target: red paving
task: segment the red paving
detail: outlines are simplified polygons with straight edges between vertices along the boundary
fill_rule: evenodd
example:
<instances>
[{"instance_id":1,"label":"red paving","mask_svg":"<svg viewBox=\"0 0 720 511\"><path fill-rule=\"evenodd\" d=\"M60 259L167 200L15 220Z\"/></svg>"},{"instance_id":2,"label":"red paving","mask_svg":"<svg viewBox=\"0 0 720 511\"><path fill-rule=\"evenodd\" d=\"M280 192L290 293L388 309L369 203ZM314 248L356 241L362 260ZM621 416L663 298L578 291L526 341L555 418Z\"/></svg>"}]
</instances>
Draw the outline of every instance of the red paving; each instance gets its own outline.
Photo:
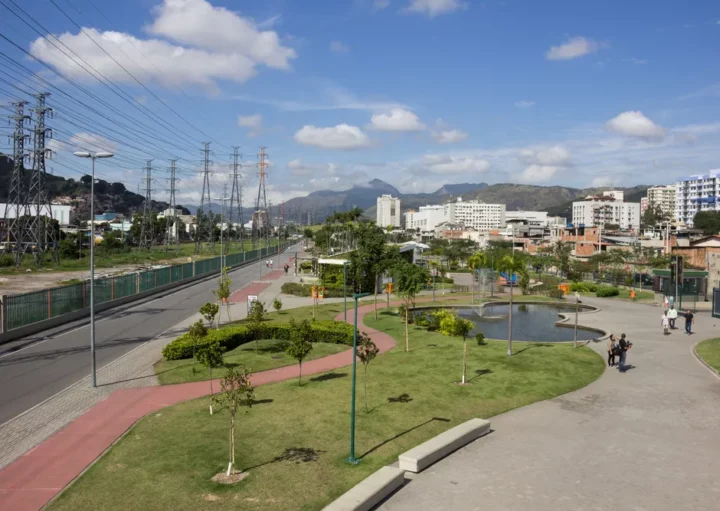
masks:
<instances>
[{"instance_id":1,"label":"red paving","mask_svg":"<svg viewBox=\"0 0 720 511\"><path fill-rule=\"evenodd\" d=\"M108 448L139 419L148 414L167 406L207 395L209 388L208 381L182 384L118 390L60 431L0 471L0 510L31 511L39 510L55 496ZM311 375L350 365L352 361L352 349L340 353L303 363L304 374ZM277 382L298 377L298 366L294 365L252 374L252 381L255 386ZM364 331L372 338L382 354L396 345L394 339L385 333L363 326ZM358 307L358 322L361 326L365 314L374 310L374 304ZM246 290L252 289L258 283L253 283L232 295L256 294ZM343 321L341 312L334 320ZM277 270L262 278L266 278L274 273L285 273Z\"/></svg>"}]
</instances>

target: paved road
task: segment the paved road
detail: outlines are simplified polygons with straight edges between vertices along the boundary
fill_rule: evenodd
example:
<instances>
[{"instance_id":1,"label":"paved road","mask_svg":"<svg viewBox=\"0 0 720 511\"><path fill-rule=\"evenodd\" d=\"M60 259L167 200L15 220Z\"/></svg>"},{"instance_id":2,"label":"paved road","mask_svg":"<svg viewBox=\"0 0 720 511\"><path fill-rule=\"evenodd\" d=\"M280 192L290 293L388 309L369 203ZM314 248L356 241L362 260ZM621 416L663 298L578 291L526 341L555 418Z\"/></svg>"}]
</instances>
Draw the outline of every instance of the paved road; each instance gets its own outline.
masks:
<instances>
[{"instance_id":1,"label":"paved road","mask_svg":"<svg viewBox=\"0 0 720 511\"><path fill-rule=\"evenodd\" d=\"M0 347L2 351L32 339L48 339L20 350L0 357L0 425L85 377L90 373L89 326L86 322L58 328ZM211 291L217 288L216 278L196 284L158 298L151 298L145 302L108 311L96 316L96 356L98 369L143 343L147 342L197 311L202 304L215 298ZM267 271L264 260L230 272L234 290L257 279ZM288 249L286 254L300 249L299 245Z\"/></svg>"},{"instance_id":2,"label":"paved road","mask_svg":"<svg viewBox=\"0 0 720 511\"><path fill-rule=\"evenodd\" d=\"M583 298L589 303L603 307L600 313L581 315L581 324L601 327L618 334L625 332L634 343L627 360L634 367L624 374L608 368L598 381L578 391L491 418L493 432L425 470L378 509L385 511L456 509L530 510L536 511L617 510L648 511L713 511L719 509L720 489L720 380L694 358L690 348L696 341L720 335L720 320L713 320L708 313L697 313L696 335L683 335L682 328L667 336L661 335L661 308L618 301ZM592 346L604 355L606 343Z\"/></svg>"}]
</instances>

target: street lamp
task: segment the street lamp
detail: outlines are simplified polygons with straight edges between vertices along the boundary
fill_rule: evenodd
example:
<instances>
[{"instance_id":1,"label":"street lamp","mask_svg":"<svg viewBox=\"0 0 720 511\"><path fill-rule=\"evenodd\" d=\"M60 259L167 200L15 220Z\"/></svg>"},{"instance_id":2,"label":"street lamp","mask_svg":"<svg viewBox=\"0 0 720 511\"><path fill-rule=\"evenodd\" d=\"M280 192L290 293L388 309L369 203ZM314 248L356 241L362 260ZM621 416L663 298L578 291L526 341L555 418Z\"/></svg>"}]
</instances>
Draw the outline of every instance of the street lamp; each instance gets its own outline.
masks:
<instances>
[{"instance_id":1,"label":"street lamp","mask_svg":"<svg viewBox=\"0 0 720 511\"><path fill-rule=\"evenodd\" d=\"M92 162L90 217L91 225L90 234L91 232L90 241L90 335L91 357L91 383L92 387L97 387L96 376L95 336L94 305L94 248L95 242L94 219L94 193L95 171L95 159L112 158L114 153L106 152L87 152L79 151L73 153L75 157L90 158Z\"/></svg>"},{"instance_id":2,"label":"street lamp","mask_svg":"<svg viewBox=\"0 0 720 511\"><path fill-rule=\"evenodd\" d=\"M355 414L356 392L356 372L357 350L357 328L358 316L357 312L358 306L358 300L363 297L369 296L370 293L357 293L352 296L354 300L354 328L353 347L352 370L351 418L350 441L350 454L346 461L352 464L357 464L361 461L355 457Z\"/></svg>"}]
</instances>

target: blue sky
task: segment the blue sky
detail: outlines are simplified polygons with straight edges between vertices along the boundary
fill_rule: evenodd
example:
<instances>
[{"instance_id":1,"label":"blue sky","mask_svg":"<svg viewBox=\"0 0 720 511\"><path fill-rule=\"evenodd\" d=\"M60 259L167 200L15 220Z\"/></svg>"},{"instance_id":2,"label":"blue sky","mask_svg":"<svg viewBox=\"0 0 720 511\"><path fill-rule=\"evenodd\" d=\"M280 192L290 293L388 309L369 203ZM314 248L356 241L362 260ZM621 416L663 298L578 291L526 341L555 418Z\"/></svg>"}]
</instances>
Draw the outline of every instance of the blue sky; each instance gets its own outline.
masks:
<instances>
[{"instance_id":1,"label":"blue sky","mask_svg":"<svg viewBox=\"0 0 720 511\"><path fill-rule=\"evenodd\" d=\"M54 172L71 177L85 164L72 160L72 149L113 149L118 158L103 163L102 176L137 186L143 160L154 159L156 198L165 196L168 158L179 157L179 202L195 202L202 183L197 173L202 140L213 140L213 195L219 195L228 174L230 146L241 145L246 186L256 186L255 154L265 145L270 155L269 197L276 202L324 188L341 189L379 177L406 192L429 192L448 182L510 182L583 187L663 183L718 167L720 152L720 3L709 1L626 1L322 0L311 1L137 0L110 2L96 0L0 0L0 33L34 56L30 57L5 40L0 40L0 51L39 75L32 76L0 58L13 85L0 81L0 97L7 115L7 103L41 88L52 92L49 102L58 112L51 124L56 132ZM57 48L83 58L84 70ZM85 88L81 92L40 62ZM20 7L28 13L24 17L37 32L14 15Z\"/></svg>"}]
</instances>

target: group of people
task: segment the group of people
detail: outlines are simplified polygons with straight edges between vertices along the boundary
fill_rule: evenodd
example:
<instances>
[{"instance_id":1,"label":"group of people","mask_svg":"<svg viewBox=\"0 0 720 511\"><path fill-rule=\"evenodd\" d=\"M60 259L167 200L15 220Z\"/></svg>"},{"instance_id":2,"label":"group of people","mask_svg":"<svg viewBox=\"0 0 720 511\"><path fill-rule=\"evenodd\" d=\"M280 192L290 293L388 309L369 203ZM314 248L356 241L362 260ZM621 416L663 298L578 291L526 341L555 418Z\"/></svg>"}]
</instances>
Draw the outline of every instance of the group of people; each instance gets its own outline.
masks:
<instances>
[{"instance_id":1,"label":"group of people","mask_svg":"<svg viewBox=\"0 0 720 511\"><path fill-rule=\"evenodd\" d=\"M273 267L273 261L271 258L270 260L266 260L266 267L270 269Z\"/></svg>"},{"instance_id":2,"label":"group of people","mask_svg":"<svg viewBox=\"0 0 720 511\"><path fill-rule=\"evenodd\" d=\"M670 305L670 309L666 310L661 317L661 326L662 326L664 335L669 335L671 330L676 330L675 323L679 314L675 307ZM685 333L688 335L692 334L692 325L694 320L694 316L688 308L685 312L681 312L680 315L684 316L685 320Z\"/></svg>"},{"instance_id":3,"label":"group of people","mask_svg":"<svg viewBox=\"0 0 720 511\"><path fill-rule=\"evenodd\" d=\"M626 334L622 333L619 340L618 340L614 334L610 335L608 346L608 366L613 367L617 365L619 370L620 372L624 372L628 369L626 363L627 357L627 351L632 347L632 343L626 339ZM616 357L619 359L618 364L615 361Z\"/></svg>"}]
</instances>

